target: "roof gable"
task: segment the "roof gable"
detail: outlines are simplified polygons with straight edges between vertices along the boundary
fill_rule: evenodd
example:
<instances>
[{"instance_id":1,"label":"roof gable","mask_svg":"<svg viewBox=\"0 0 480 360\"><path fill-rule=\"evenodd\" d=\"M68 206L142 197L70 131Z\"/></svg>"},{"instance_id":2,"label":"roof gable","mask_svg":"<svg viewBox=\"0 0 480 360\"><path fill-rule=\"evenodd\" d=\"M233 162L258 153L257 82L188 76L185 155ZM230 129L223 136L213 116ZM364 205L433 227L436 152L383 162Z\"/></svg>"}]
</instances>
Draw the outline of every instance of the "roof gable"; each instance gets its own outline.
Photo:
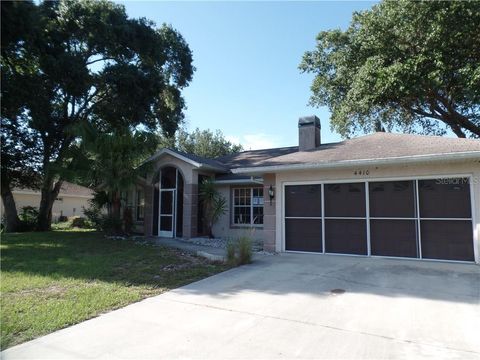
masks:
<instances>
[{"instance_id":1,"label":"roof gable","mask_svg":"<svg viewBox=\"0 0 480 360\"><path fill-rule=\"evenodd\" d=\"M228 172L228 169L226 168L220 163L213 159L204 158L196 155L190 154L167 148L164 148L158 151L144 162L145 163L155 160L165 155L169 155L174 157L191 165L197 168L206 169L219 172Z\"/></svg>"}]
</instances>

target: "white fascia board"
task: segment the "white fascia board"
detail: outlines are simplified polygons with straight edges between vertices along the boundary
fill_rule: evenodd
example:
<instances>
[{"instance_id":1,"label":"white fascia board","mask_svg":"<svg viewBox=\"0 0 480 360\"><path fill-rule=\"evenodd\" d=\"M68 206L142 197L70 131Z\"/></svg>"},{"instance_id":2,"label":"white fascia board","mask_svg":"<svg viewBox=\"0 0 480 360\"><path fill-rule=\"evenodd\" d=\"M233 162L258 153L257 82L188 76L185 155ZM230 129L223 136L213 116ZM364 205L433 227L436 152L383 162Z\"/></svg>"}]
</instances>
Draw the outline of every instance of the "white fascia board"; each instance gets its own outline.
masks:
<instances>
[{"instance_id":1,"label":"white fascia board","mask_svg":"<svg viewBox=\"0 0 480 360\"><path fill-rule=\"evenodd\" d=\"M59 193L57 197L64 197L77 198L92 199L95 197L92 195L75 195L69 194Z\"/></svg>"},{"instance_id":2,"label":"white fascia board","mask_svg":"<svg viewBox=\"0 0 480 360\"><path fill-rule=\"evenodd\" d=\"M330 169L357 166L381 165L396 164L406 164L421 163L437 161L466 160L480 160L480 151L473 151L471 152L463 152L425 155L407 156L386 158L346 160L330 162L318 163L291 164L253 167L250 167L231 169L232 173L237 174L255 174L273 172L278 172L299 170L322 169Z\"/></svg>"},{"instance_id":3,"label":"white fascia board","mask_svg":"<svg viewBox=\"0 0 480 360\"><path fill-rule=\"evenodd\" d=\"M241 179L233 180L235 179L227 180L215 180L214 183L217 184L221 185L222 184L263 184L263 179L257 178L258 179L253 179L253 177L250 179Z\"/></svg>"}]
</instances>

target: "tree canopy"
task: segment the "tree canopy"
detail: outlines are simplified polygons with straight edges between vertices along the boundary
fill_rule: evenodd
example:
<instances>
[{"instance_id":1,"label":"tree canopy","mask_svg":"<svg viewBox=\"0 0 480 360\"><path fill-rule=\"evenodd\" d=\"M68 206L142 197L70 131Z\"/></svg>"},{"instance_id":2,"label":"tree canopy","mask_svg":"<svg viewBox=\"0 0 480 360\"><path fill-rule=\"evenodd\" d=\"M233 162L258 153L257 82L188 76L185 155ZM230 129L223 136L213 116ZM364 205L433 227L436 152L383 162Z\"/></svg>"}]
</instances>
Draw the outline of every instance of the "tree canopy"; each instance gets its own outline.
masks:
<instances>
[{"instance_id":1,"label":"tree canopy","mask_svg":"<svg viewBox=\"0 0 480 360\"><path fill-rule=\"evenodd\" d=\"M480 1L415 1L405 0L397 1L387 0L373 6L371 10L354 13L350 26L345 30L332 30L318 33L316 50L306 52L300 65L301 70L315 75L311 88L312 92L311 103L318 106L328 106L332 114L331 121L332 128L346 138L360 131L371 132L380 123L389 130L396 129L408 132L443 135L449 129L459 137L480 137Z\"/></svg>"},{"instance_id":2,"label":"tree canopy","mask_svg":"<svg viewBox=\"0 0 480 360\"><path fill-rule=\"evenodd\" d=\"M42 200L40 204L39 229L49 229L51 219L51 207L61 185L62 170L71 167L69 149L80 136L75 132L79 124L86 122L105 134L137 130L160 131L172 135L182 121L184 104L181 91L191 81L194 70L191 51L181 34L168 25L157 26L144 18L134 19L128 17L123 6L104 0L62 0L53 2L47 1L36 4L32 2L1 2L2 22L1 66L2 70L2 139L16 144L16 154L29 151L40 155L31 158L27 167L35 169L41 181ZM19 168L20 163L2 162L2 174L8 174L7 183L11 184L15 182L16 173L3 167ZM3 132L3 125L8 125L8 129L25 129L21 131Z\"/></svg>"},{"instance_id":3,"label":"tree canopy","mask_svg":"<svg viewBox=\"0 0 480 360\"><path fill-rule=\"evenodd\" d=\"M215 158L244 150L242 146L228 141L220 130L212 131L208 129L206 130L201 130L197 128L191 133L182 128L180 128L173 137L162 136L160 140L160 147L171 148L184 152L208 158Z\"/></svg>"}]
</instances>

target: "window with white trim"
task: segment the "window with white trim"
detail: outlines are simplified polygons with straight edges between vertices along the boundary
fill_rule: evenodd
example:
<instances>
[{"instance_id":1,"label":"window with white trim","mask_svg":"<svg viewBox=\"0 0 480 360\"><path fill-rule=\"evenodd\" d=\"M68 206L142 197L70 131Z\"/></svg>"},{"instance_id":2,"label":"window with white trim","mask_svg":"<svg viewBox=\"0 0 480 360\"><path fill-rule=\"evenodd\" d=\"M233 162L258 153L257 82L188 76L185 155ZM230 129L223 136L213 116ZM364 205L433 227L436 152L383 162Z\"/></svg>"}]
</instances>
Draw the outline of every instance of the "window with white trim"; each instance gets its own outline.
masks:
<instances>
[{"instance_id":1,"label":"window with white trim","mask_svg":"<svg viewBox=\"0 0 480 360\"><path fill-rule=\"evenodd\" d=\"M264 202L263 191L263 187L256 187L252 188L234 188L232 192L233 202L233 224L238 225L259 226L263 225L263 208Z\"/></svg>"}]
</instances>

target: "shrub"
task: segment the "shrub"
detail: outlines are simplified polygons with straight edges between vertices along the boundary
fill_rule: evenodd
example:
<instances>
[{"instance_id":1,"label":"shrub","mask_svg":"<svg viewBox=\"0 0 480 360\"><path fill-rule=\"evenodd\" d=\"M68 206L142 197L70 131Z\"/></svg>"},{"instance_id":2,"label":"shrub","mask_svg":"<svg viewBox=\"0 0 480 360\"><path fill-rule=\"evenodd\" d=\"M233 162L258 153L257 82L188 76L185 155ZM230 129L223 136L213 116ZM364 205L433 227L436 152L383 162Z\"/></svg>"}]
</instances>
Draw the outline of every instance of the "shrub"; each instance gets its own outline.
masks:
<instances>
[{"instance_id":1,"label":"shrub","mask_svg":"<svg viewBox=\"0 0 480 360\"><path fill-rule=\"evenodd\" d=\"M242 236L238 241L238 264L242 265L251 263L252 259L252 242L250 238L246 236Z\"/></svg>"},{"instance_id":2,"label":"shrub","mask_svg":"<svg viewBox=\"0 0 480 360\"><path fill-rule=\"evenodd\" d=\"M38 216L39 212L38 212L37 208L30 206L24 206L26 207L22 207L21 213L19 215L20 222L18 227L18 231L21 232L25 232L32 231L36 228Z\"/></svg>"},{"instance_id":3,"label":"shrub","mask_svg":"<svg viewBox=\"0 0 480 360\"><path fill-rule=\"evenodd\" d=\"M90 223L86 218L78 216L73 216L75 217L70 217L66 220L68 221L58 222L52 225L52 229L55 230L65 231L70 230L76 228L86 229L90 229L93 228L93 224Z\"/></svg>"},{"instance_id":4,"label":"shrub","mask_svg":"<svg viewBox=\"0 0 480 360\"><path fill-rule=\"evenodd\" d=\"M123 223L122 219L115 218L110 216L102 216L101 226L103 231L108 235L118 235L118 229L121 229Z\"/></svg>"},{"instance_id":5,"label":"shrub","mask_svg":"<svg viewBox=\"0 0 480 360\"><path fill-rule=\"evenodd\" d=\"M68 221L68 217L64 215L61 215L60 217L59 215L58 222L66 222Z\"/></svg>"},{"instance_id":6,"label":"shrub","mask_svg":"<svg viewBox=\"0 0 480 360\"><path fill-rule=\"evenodd\" d=\"M204 209L204 220L207 226L207 230L210 238L214 238L213 231L213 226L227 210L227 202L226 198L221 195L218 191L212 179L205 179L200 186L200 199Z\"/></svg>"},{"instance_id":7,"label":"shrub","mask_svg":"<svg viewBox=\"0 0 480 360\"><path fill-rule=\"evenodd\" d=\"M83 211L85 216L95 229L99 230L103 230L105 220L105 216L102 213L102 208L93 202L90 202L91 206L87 208L83 207Z\"/></svg>"},{"instance_id":8,"label":"shrub","mask_svg":"<svg viewBox=\"0 0 480 360\"><path fill-rule=\"evenodd\" d=\"M226 254L227 262L231 265L236 265L236 246L234 242L232 241L228 241L226 248Z\"/></svg>"},{"instance_id":9,"label":"shrub","mask_svg":"<svg viewBox=\"0 0 480 360\"><path fill-rule=\"evenodd\" d=\"M73 217L69 220L71 220L71 227L75 228L86 228L90 227L85 218L81 217Z\"/></svg>"}]
</instances>

